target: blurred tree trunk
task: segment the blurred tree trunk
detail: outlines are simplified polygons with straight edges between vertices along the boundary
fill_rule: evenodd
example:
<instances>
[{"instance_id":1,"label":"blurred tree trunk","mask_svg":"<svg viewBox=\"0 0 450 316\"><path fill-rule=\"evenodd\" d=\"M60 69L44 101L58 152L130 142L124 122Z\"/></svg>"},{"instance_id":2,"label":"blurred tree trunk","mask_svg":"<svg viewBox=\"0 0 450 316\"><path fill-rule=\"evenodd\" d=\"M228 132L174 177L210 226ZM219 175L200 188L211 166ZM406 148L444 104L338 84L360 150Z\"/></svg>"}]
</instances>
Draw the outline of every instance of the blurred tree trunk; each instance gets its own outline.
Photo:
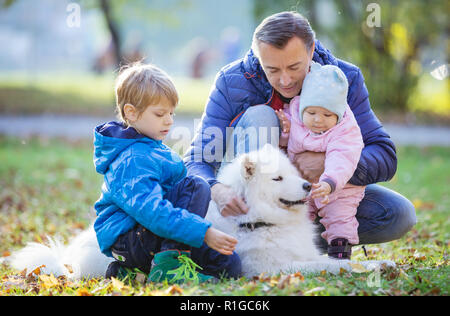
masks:
<instances>
[{"instance_id":1,"label":"blurred tree trunk","mask_svg":"<svg viewBox=\"0 0 450 316\"><path fill-rule=\"evenodd\" d=\"M110 0L99 0L100 8L102 11L109 31L111 35L112 48L115 56L115 61L117 66L119 66L122 60L121 43L121 38L118 25L114 19L111 9Z\"/></svg>"}]
</instances>

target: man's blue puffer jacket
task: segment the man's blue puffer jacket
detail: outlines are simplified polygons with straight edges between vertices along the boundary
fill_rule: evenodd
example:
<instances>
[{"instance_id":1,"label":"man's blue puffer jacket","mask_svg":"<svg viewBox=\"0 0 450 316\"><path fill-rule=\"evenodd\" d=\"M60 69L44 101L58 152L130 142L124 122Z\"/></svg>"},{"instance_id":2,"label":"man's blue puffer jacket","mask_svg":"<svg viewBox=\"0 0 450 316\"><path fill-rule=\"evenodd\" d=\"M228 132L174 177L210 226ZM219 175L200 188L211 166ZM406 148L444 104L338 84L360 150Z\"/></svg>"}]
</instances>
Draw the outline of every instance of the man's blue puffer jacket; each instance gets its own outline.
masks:
<instances>
[{"instance_id":1,"label":"man's blue puffer jacket","mask_svg":"<svg viewBox=\"0 0 450 316\"><path fill-rule=\"evenodd\" d=\"M105 176L100 199L96 202L94 207L98 215L95 221L94 226L101 251L111 257L110 248L120 235L130 230L138 223L160 237L168 238L195 247L201 247L206 231L211 226L210 222L184 209L175 207L165 197L166 193L186 176L186 169L180 157L160 141L149 138L140 134L133 128L124 126L120 123L110 122L96 127L94 137L94 164L97 172Z\"/></svg>"},{"instance_id":2,"label":"man's blue puffer jacket","mask_svg":"<svg viewBox=\"0 0 450 316\"><path fill-rule=\"evenodd\" d=\"M217 150L221 150L221 154L225 154L226 136L226 128L236 125L240 116L248 107L261 104L270 104L274 92L258 60L251 49L245 57L223 67L216 77L215 83L212 89L198 130L191 145L184 158L185 163L189 174L201 176L212 185L217 182L216 174L221 162L214 158ZM336 58L316 40L313 60L321 64L331 64L339 67L345 74L349 82L348 103L352 110L360 127L365 145L357 168L349 183L357 185L366 185L391 179L396 172L397 162L395 146L387 133L371 109L369 99L369 95L360 69L354 65ZM222 144L222 149L214 148L213 144Z\"/></svg>"}]
</instances>

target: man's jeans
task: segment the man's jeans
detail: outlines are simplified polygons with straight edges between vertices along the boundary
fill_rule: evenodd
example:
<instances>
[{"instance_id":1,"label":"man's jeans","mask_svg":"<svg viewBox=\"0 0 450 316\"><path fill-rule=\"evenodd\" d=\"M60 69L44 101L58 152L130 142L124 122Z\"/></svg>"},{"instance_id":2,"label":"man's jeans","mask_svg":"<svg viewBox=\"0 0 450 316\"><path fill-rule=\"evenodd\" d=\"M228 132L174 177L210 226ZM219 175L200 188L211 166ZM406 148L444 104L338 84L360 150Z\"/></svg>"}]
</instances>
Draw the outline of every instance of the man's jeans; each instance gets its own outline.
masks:
<instances>
[{"instance_id":1,"label":"man's jeans","mask_svg":"<svg viewBox=\"0 0 450 316\"><path fill-rule=\"evenodd\" d=\"M399 239L411 229L416 223L416 218L414 206L410 201L401 195L380 185L374 184L366 186L365 196L358 207L356 217L359 223L358 232L360 244L366 244L381 243ZM235 156L249 151L258 149L268 142L278 147L280 126L279 121L274 111L271 107L264 105L257 105L249 108L242 116L237 124L233 133L233 143L230 145L233 146ZM317 241L319 247L323 250L327 250L327 243L320 235L326 229L317 221L319 235ZM253 138L255 130L259 137Z\"/></svg>"}]
</instances>

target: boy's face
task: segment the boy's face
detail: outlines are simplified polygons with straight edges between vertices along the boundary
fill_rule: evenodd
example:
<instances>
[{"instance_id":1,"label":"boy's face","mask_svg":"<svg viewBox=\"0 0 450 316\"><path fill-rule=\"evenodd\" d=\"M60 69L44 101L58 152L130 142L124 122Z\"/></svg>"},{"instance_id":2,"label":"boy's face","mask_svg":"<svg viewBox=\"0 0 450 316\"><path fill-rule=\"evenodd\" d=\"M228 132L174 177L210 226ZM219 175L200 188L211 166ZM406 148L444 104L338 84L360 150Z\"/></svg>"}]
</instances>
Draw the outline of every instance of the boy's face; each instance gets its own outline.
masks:
<instances>
[{"instance_id":1,"label":"boy's face","mask_svg":"<svg viewBox=\"0 0 450 316\"><path fill-rule=\"evenodd\" d=\"M161 98L160 102L154 105L150 105L139 115L134 116L132 115L126 116L132 126L140 133L150 138L157 140L163 140L167 136L174 121L173 118L175 106L171 103L165 98Z\"/></svg>"},{"instance_id":2,"label":"boy's face","mask_svg":"<svg viewBox=\"0 0 450 316\"><path fill-rule=\"evenodd\" d=\"M338 120L338 116L334 113L322 107L316 106L309 106L304 110L303 115L303 124L314 133L321 133L326 131L330 129L336 125Z\"/></svg>"}]
</instances>

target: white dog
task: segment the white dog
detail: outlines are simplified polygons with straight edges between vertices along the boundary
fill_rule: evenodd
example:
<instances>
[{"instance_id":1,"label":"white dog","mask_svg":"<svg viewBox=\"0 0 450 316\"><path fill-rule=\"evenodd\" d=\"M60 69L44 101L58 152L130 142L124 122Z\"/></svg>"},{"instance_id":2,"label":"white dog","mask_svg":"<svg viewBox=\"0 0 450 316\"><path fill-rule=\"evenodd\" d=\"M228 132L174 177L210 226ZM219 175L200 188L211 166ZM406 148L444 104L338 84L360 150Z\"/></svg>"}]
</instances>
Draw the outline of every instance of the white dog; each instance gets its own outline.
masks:
<instances>
[{"instance_id":1,"label":"white dog","mask_svg":"<svg viewBox=\"0 0 450 316\"><path fill-rule=\"evenodd\" d=\"M244 197L250 208L248 214L234 217L221 217L214 202L210 203L207 217L215 227L236 237L238 241L236 250L241 259L244 274L249 277L263 273L276 274L282 272L319 272L325 270L337 274L341 268L351 271L351 266L347 260L332 260L320 255L313 241L314 235L313 225L307 216L305 200L308 194L308 183L299 176L297 170L283 153L270 145L266 145L261 150L240 156L219 172L218 179L221 183L231 186L239 195ZM73 239L67 246L52 238L48 238L48 244L30 243L24 248L12 254L8 261L13 268L30 272L43 265L41 272L45 274L62 275L75 279L98 277L103 277L109 264L114 260L101 253L93 227L91 226ZM360 263L368 270L375 269L383 263L394 265L390 261L365 261Z\"/></svg>"},{"instance_id":2,"label":"white dog","mask_svg":"<svg viewBox=\"0 0 450 316\"><path fill-rule=\"evenodd\" d=\"M215 227L234 236L238 241L236 251L240 256L244 275L249 277L263 273L274 274L299 271L308 272L319 272L325 270L337 274L341 268L351 271L355 263L345 260L328 259L320 254L313 240L315 236L314 225L308 217L305 200L311 188L309 183L300 177L298 171L281 151L270 145L265 145L262 149L240 156L219 171L218 178L220 182L233 188L237 194L243 197L249 206L249 211L246 215L223 217L212 200L206 218L212 222ZM393 265L390 261L365 261L358 263L368 270L375 269L382 264Z\"/></svg>"}]
</instances>

